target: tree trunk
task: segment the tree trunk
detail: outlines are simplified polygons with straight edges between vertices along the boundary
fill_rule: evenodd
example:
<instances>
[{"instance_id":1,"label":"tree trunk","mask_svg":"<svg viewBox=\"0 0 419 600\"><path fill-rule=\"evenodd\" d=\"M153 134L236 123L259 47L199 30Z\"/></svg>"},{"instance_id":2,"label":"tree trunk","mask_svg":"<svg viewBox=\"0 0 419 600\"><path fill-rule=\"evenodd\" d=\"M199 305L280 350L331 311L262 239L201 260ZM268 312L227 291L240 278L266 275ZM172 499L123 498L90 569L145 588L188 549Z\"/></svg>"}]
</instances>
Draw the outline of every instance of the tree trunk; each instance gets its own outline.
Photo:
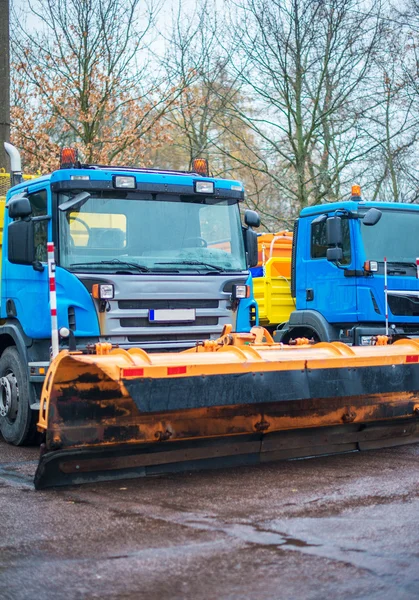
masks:
<instances>
[{"instance_id":1,"label":"tree trunk","mask_svg":"<svg viewBox=\"0 0 419 600\"><path fill-rule=\"evenodd\" d=\"M3 147L3 142L9 142L10 138L10 75L9 42L9 0L0 0L0 147L0 168L8 169L8 160Z\"/></svg>"}]
</instances>

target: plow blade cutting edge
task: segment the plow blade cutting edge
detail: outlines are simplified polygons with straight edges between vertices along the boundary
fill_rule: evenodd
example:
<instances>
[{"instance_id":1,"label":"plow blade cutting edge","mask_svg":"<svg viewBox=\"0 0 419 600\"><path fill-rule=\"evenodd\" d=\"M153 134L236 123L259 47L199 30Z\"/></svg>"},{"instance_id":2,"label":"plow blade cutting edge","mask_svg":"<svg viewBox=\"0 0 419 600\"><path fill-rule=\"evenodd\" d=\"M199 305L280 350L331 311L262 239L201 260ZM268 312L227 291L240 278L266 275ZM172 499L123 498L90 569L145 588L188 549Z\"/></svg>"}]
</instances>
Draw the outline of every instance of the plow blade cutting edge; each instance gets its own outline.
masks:
<instances>
[{"instance_id":1,"label":"plow blade cutting edge","mask_svg":"<svg viewBox=\"0 0 419 600\"><path fill-rule=\"evenodd\" d=\"M419 343L412 340L400 340L390 346L350 347L338 342L296 346L274 344L269 334L255 327L251 334L229 334L182 353L148 354L140 349L111 349L110 345L98 344L94 354L71 353L63 350L52 363L47 375L42 393L39 429L45 433L45 442L35 478L35 488L84 482L137 477L184 470L258 463L276 460L386 447L419 441Z\"/></svg>"}]
</instances>

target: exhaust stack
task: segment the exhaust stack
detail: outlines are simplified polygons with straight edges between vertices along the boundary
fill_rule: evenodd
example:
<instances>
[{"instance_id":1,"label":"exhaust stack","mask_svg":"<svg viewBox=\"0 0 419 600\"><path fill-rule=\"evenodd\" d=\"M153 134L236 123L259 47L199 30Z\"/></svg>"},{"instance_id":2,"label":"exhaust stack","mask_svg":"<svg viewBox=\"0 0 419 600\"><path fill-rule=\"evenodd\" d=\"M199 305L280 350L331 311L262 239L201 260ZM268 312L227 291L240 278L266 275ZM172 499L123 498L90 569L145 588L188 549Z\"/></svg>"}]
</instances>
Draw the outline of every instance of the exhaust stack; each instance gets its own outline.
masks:
<instances>
[{"instance_id":1,"label":"exhaust stack","mask_svg":"<svg viewBox=\"0 0 419 600\"><path fill-rule=\"evenodd\" d=\"M4 146L5 150L9 156L11 165L11 185L12 187L22 182L23 180L22 174L21 159L20 154L16 147L9 143L4 142Z\"/></svg>"}]
</instances>

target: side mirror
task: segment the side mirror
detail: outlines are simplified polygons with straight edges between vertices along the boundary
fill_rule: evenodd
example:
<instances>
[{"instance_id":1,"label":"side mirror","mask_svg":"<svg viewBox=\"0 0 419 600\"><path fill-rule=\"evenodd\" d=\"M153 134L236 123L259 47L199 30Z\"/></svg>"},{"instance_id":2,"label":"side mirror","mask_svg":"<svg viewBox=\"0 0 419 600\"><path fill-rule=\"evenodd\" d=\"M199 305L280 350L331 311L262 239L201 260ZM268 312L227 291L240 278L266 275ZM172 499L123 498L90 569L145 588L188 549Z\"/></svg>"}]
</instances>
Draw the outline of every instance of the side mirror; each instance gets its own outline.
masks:
<instances>
[{"instance_id":1,"label":"side mirror","mask_svg":"<svg viewBox=\"0 0 419 600\"><path fill-rule=\"evenodd\" d=\"M245 242L245 246L247 254L248 260L248 266L249 268L257 266L258 262L258 249L257 236L256 232L249 228L244 230Z\"/></svg>"},{"instance_id":2,"label":"side mirror","mask_svg":"<svg viewBox=\"0 0 419 600\"><path fill-rule=\"evenodd\" d=\"M337 246L336 247L328 248L326 252L326 257L329 262L338 262L342 260L343 256L343 249Z\"/></svg>"},{"instance_id":3,"label":"side mirror","mask_svg":"<svg viewBox=\"0 0 419 600\"><path fill-rule=\"evenodd\" d=\"M28 198L23 194L19 194L9 200L7 206L10 218L14 219L21 218L26 218L32 214L32 208Z\"/></svg>"},{"instance_id":4,"label":"side mirror","mask_svg":"<svg viewBox=\"0 0 419 600\"><path fill-rule=\"evenodd\" d=\"M332 216L327 219L326 224L326 233L327 243L329 247L326 252L326 257L328 261L336 263L340 261L343 257L343 251L341 247L343 239L342 232L342 226L341 217L336 216Z\"/></svg>"},{"instance_id":5,"label":"side mirror","mask_svg":"<svg viewBox=\"0 0 419 600\"><path fill-rule=\"evenodd\" d=\"M8 229L8 258L11 263L17 264L32 265L35 261L34 230L34 222L31 220L16 220L9 224Z\"/></svg>"},{"instance_id":6,"label":"side mirror","mask_svg":"<svg viewBox=\"0 0 419 600\"><path fill-rule=\"evenodd\" d=\"M377 224L381 218L382 216L382 212L378 209L374 208L370 208L365 214L362 221L364 225L369 226L373 226Z\"/></svg>"},{"instance_id":7,"label":"side mirror","mask_svg":"<svg viewBox=\"0 0 419 600\"><path fill-rule=\"evenodd\" d=\"M326 232L327 244L330 246L337 246L342 244L342 227L341 218L337 216L333 216L328 218L326 222Z\"/></svg>"},{"instance_id":8,"label":"side mirror","mask_svg":"<svg viewBox=\"0 0 419 600\"><path fill-rule=\"evenodd\" d=\"M252 210L247 210L245 211L244 220L245 224L249 227L254 227L256 228L260 226L260 217L258 213Z\"/></svg>"}]
</instances>

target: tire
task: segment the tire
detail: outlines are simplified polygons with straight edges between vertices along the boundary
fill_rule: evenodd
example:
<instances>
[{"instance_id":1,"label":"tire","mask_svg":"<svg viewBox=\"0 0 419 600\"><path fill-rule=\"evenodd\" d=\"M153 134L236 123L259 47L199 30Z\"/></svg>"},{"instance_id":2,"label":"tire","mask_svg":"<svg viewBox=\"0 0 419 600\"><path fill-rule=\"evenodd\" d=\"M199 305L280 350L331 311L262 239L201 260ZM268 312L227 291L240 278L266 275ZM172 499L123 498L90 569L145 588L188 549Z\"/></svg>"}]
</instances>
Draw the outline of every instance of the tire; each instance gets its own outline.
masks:
<instances>
[{"instance_id":1,"label":"tire","mask_svg":"<svg viewBox=\"0 0 419 600\"><path fill-rule=\"evenodd\" d=\"M30 391L27 368L23 365L16 347L7 347L0 358L0 431L6 442L19 446L27 444L33 441L36 435L36 431L37 411L33 411L30 407Z\"/></svg>"}]
</instances>

